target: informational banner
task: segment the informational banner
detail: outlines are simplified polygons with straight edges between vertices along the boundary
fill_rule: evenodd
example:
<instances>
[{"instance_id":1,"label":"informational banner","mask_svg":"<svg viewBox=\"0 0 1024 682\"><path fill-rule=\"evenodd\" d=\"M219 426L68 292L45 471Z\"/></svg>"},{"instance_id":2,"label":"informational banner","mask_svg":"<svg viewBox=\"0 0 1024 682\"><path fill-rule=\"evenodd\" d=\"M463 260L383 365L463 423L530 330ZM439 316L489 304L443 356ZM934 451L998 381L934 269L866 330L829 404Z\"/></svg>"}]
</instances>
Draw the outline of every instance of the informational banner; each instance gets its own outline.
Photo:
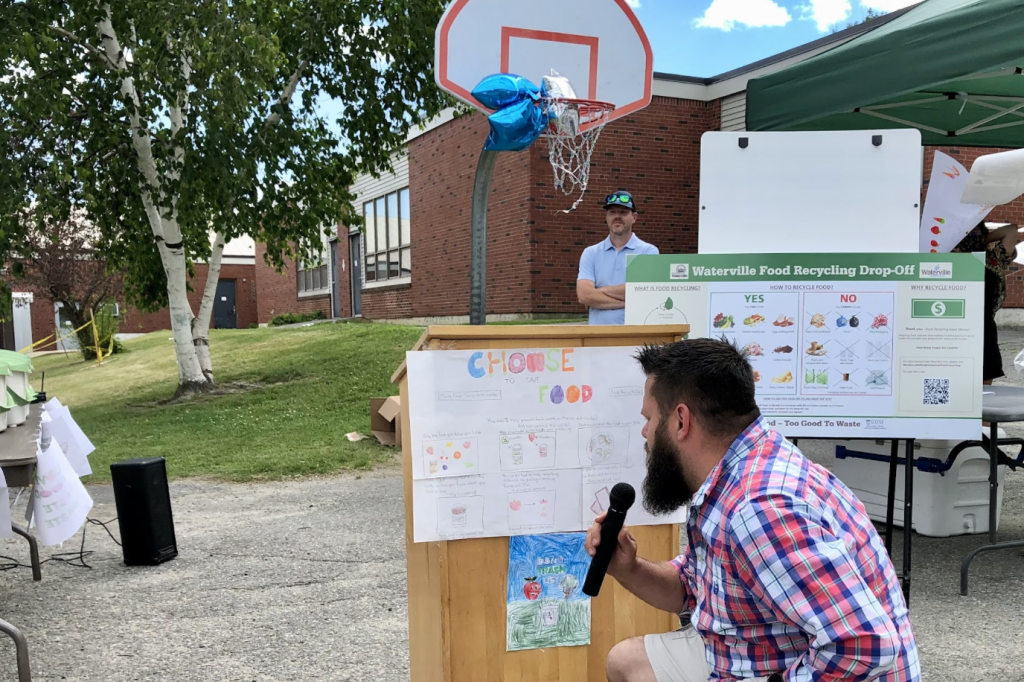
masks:
<instances>
[{"instance_id":1,"label":"informational banner","mask_svg":"<svg viewBox=\"0 0 1024 682\"><path fill-rule=\"evenodd\" d=\"M638 503L628 511L628 525L674 524L686 519L683 512L657 518L645 512L639 499L646 468L641 411L645 377L635 359L636 347L593 348L536 348L452 351L417 351L407 353L413 478L414 542L586 530L608 506L610 489L618 482L630 483L638 493Z\"/></svg>"},{"instance_id":2,"label":"informational banner","mask_svg":"<svg viewBox=\"0 0 1024 682\"><path fill-rule=\"evenodd\" d=\"M669 255L632 257L627 264L626 324L690 324L690 337L725 338L745 351L753 367L759 407L771 426L787 437L853 437L938 439L977 438L981 418L984 266L974 254L744 254L740 255Z\"/></svg>"}]
</instances>

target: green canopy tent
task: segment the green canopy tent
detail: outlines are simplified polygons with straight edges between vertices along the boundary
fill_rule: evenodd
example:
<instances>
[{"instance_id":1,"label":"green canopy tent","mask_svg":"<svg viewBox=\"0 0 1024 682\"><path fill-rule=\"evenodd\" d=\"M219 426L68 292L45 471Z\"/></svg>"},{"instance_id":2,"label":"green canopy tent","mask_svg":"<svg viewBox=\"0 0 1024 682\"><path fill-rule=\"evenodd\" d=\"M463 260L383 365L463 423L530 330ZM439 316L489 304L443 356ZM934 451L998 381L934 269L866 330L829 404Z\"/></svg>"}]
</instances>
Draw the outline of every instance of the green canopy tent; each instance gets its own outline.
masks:
<instances>
[{"instance_id":1,"label":"green canopy tent","mask_svg":"<svg viewBox=\"0 0 1024 682\"><path fill-rule=\"evenodd\" d=\"M908 126L921 130L923 144L1024 148L1024 3L1019 0L926 0L885 24L831 50L777 72L748 82L746 98L746 128L751 131L788 130L793 131L879 129Z\"/></svg>"}]
</instances>

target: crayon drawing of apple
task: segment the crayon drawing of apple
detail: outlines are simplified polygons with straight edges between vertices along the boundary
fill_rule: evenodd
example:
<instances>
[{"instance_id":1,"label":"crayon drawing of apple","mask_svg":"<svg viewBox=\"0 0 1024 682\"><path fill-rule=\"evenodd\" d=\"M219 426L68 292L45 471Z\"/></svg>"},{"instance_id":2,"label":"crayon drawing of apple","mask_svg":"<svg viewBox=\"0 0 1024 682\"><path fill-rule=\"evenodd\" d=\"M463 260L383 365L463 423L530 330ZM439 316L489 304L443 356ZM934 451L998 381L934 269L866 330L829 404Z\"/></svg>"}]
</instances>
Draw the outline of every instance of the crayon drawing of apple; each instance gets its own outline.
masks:
<instances>
[{"instance_id":1,"label":"crayon drawing of apple","mask_svg":"<svg viewBox=\"0 0 1024 682\"><path fill-rule=\"evenodd\" d=\"M541 585L536 581L536 577L527 577L523 579L526 581L523 591L528 600L534 600L538 599L542 591Z\"/></svg>"}]
</instances>

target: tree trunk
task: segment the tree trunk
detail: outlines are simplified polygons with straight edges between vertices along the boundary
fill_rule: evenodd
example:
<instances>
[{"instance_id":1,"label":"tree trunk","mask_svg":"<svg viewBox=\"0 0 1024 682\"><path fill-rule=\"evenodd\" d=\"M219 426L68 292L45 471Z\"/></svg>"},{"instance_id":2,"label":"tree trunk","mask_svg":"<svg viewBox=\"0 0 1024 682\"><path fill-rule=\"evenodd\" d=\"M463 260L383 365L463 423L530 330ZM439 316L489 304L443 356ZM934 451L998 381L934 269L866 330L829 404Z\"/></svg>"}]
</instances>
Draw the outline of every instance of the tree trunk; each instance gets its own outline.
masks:
<instances>
[{"instance_id":1,"label":"tree trunk","mask_svg":"<svg viewBox=\"0 0 1024 682\"><path fill-rule=\"evenodd\" d=\"M209 332L211 320L225 243L224 236L218 232L215 236L211 257L208 263L208 275L198 315L192 322L192 335L195 348L202 371L208 382L213 383L214 379L209 347Z\"/></svg>"},{"instance_id":2,"label":"tree trunk","mask_svg":"<svg viewBox=\"0 0 1024 682\"><path fill-rule=\"evenodd\" d=\"M152 150L152 140L148 129L143 126L139 112L140 99L111 19L111 7L104 3L97 26L108 65L121 75L121 91L127 100L131 136L138 166L143 178L140 184L142 199L167 278L169 310L179 376L176 398L207 391L210 385L201 368L192 337L192 321L194 317L187 296L187 277L183 236L177 221L175 196L168 196ZM184 115L179 105L170 112L173 132L184 126ZM178 146L173 151L178 162L183 158L183 150ZM189 73L183 63L183 74L187 80Z\"/></svg>"},{"instance_id":3,"label":"tree trunk","mask_svg":"<svg viewBox=\"0 0 1024 682\"><path fill-rule=\"evenodd\" d=\"M187 297L185 256L183 249L180 245L176 248L170 248L162 241L159 246L167 278L169 310L179 374L178 388L174 396L179 397L204 392L209 389L209 384L202 370L193 340L191 328L194 316Z\"/></svg>"}]
</instances>

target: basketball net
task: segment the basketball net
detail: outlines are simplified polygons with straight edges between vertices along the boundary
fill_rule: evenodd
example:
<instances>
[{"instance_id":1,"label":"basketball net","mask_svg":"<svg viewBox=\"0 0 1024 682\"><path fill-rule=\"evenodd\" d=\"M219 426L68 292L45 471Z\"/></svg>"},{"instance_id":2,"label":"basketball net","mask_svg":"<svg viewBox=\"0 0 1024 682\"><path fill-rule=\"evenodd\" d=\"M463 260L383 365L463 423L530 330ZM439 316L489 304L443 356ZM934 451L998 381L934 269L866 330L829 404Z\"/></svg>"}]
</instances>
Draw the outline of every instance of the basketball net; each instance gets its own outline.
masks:
<instances>
[{"instance_id":1,"label":"basketball net","mask_svg":"<svg viewBox=\"0 0 1024 682\"><path fill-rule=\"evenodd\" d=\"M588 185L592 153L603 128L610 120L610 115L614 108L612 103L578 99L545 98L544 107L550 121L546 134L549 151L549 159L553 170L555 186L566 195L579 194L571 208L560 211L567 213L573 211L582 201Z\"/></svg>"}]
</instances>

